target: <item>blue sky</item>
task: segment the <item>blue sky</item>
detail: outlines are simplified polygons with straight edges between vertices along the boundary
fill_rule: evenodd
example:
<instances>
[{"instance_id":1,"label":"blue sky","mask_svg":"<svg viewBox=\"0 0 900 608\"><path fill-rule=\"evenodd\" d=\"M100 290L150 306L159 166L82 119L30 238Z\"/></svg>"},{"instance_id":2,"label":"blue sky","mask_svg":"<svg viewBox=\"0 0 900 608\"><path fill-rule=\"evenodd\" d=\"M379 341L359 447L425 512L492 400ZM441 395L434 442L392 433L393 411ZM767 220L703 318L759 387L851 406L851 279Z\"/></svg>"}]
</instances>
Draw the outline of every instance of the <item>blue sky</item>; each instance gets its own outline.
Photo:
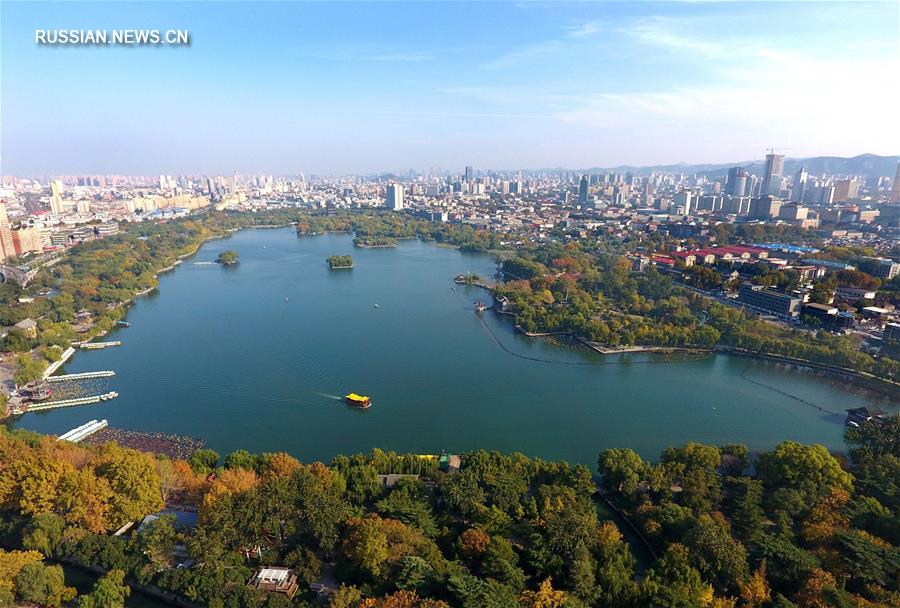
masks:
<instances>
[{"instance_id":1,"label":"blue sky","mask_svg":"<svg viewBox=\"0 0 900 608\"><path fill-rule=\"evenodd\" d=\"M475 3L21 2L0 1L0 154L3 174L156 173L355 173L435 167L458 170L468 163L483 168L583 167L686 162L729 162L760 158L768 145L781 146L789 156L887 154L900 153L898 3L499 3ZM191 47L41 47L34 43L34 29L188 28L192 37Z\"/></svg>"}]
</instances>

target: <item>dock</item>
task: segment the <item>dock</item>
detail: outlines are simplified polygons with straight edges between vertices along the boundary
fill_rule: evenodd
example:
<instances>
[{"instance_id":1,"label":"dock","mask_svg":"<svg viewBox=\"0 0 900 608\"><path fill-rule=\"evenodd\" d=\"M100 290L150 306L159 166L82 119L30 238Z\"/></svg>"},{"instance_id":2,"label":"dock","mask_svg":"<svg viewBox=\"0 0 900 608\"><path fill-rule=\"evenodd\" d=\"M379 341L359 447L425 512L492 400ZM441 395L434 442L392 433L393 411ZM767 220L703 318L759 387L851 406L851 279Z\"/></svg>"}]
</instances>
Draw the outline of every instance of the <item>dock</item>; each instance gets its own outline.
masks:
<instances>
[{"instance_id":1,"label":"dock","mask_svg":"<svg viewBox=\"0 0 900 608\"><path fill-rule=\"evenodd\" d=\"M88 422L69 431L58 437L58 441L66 441L78 443L99 431L108 426L108 421L105 419L99 421L95 419Z\"/></svg>"},{"instance_id":2,"label":"dock","mask_svg":"<svg viewBox=\"0 0 900 608\"><path fill-rule=\"evenodd\" d=\"M114 376L116 372L107 370L105 371L89 372L69 374L54 376L50 376L45 379L49 382L58 382L76 380L110 377Z\"/></svg>"},{"instance_id":3,"label":"dock","mask_svg":"<svg viewBox=\"0 0 900 608\"><path fill-rule=\"evenodd\" d=\"M59 360L50 364L44 372L42 377L46 379L54 373L75 353L75 349L69 346L62 354Z\"/></svg>"},{"instance_id":4,"label":"dock","mask_svg":"<svg viewBox=\"0 0 900 608\"><path fill-rule=\"evenodd\" d=\"M45 402L43 403L29 404L27 410L29 412L41 411L66 407L70 407L84 405L88 405L110 400L116 398L119 394L114 391L99 395L63 400Z\"/></svg>"},{"instance_id":5,"label":"dock","mask_svg":"<svg viewBox=\"0 0 900 608\"><path fill-rule=\"evenodd\" d=\"M121 341L108 341L106 342L87 342L80 344L80 348L84 350L89 350L104 349L110 347L119 346L122 344Z\"/></svg>"}]
</instances>

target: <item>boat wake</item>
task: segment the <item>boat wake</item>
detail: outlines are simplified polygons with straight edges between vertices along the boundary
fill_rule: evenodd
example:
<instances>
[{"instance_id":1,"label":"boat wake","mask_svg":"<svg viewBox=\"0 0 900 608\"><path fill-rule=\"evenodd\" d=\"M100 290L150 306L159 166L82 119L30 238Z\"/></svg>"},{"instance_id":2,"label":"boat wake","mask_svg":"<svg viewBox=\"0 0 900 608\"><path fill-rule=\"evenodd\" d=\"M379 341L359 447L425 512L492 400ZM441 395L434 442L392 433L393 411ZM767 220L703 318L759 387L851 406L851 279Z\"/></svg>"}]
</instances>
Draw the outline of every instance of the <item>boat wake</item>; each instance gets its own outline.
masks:
<instances>
[{"instance_id":1,"label":"boat wake","mask_svg":"<svg viewBox=\"0 0 900 608\"><path fill-rule=\"evenodd\" d=\"M322 393L320 391L319 395L327 398L339 401L343 401L343 397L338 396L324 393Z\"/></svg>"},{"instance_id":2,"label":"boat wake","mask_svg":"<svg viewBox=\"0 0 900 608\"><path fill-rule=\"evenodd\" d=\"M194 265L214 265L215 263L216 262L206 261L196 261L198 262L193 262Z\"/></svg>"}]
</instances>

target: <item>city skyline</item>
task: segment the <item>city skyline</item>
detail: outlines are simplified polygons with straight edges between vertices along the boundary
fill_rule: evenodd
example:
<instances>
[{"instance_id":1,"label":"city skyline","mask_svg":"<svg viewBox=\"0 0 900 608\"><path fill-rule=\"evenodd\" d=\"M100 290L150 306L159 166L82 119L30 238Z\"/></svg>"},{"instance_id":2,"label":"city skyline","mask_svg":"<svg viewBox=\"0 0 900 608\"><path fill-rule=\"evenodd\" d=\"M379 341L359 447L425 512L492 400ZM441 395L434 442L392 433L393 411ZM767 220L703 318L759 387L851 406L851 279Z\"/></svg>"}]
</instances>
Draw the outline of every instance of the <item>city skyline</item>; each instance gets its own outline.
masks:
<instances>
[{"instance_id":1,"label":"city skyline","mask_svg":"<svg viewBox=\"0 0 900 608\"><path fill-rule=\"evenodd\" d=\"M762 157L767 146L794 158L820 155L895 154L900 134L890 106L899 86L888 77L897 71L897 4L829 4L826 11L812 4L516 4L271 4L258 11L244 3L116 5L116 11L97 3L26 4L2 3L2 162L4 174L84 174L273 173L364 174L430 166L491 168L590 167L692 163L738 163ZM188 28L193 43L187 48L44 48L34 43L35 28L120 28Z\"/></svg>"}]
</instances>

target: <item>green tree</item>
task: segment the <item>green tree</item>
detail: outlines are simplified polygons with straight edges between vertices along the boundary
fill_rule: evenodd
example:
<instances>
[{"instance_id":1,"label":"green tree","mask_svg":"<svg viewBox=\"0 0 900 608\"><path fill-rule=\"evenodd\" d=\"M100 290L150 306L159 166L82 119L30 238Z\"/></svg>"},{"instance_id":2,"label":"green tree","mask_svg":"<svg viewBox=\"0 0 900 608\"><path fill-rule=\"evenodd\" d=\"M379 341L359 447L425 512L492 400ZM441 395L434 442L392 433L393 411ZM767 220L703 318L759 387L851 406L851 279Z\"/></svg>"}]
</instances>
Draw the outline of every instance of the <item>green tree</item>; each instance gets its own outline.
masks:
<instances>
[{"instance_id":1,"label":"green tree","mask_svg":"<svg viewBox=\"0 0 900 608\"><path fill-rule=\"evenodd\" d=\"M78 608L124 608L126 600L131 592L130 587L124 583L124 574L123 570L113 569L96 582L91 593L79 598Z\"/></svg>"},{"instance_id":2,"label":"green tree","mask_svg":"<svg viewBox=\"0 0 900 608\"><path fill-rule=\"evenodd\" d=\"M708 580L716 584L717 588L737 591L738 585L748 577L749 571L747 560L747 552L743 545L732 538L727 523L723 518L716 518L703 513L687 535L684 542L690 552L690 562Z\"/></svg>"},{"instance_id":3,"label":"green tree","mask_svg":"<svg viewBox=\"0 0 900 608\"><path fill-rule=\"evenodd\" d=\"M704 582L699 572L688 563L688 551L683 545L672 544L648 572L642 589L646 605L662 608L695 608L709 604L713 596L712 587Z\"/></svg>"},{"instance_id":4,"label":"green tree","mask_svg":"<svg viewBox=\"0 0 900 608\"><path fill-rule=\"evenodd\" d=\"M54 608L59 608L66 602L74 598L76 594L75 589L66 586L62 567L58 565L47 566L40 562L32 562L24 566L15 578L15 587L17 596L23 600Z\"/></svg>"},{"instance_id":5,"label":"green tree","mask_svg":"<svg viewBox=\"0 0 900 608\"><path fill-rule=\"evenodd\" d=\"M852 490L852 475L842 468L840 462L832 456L824 446L818 445L806 446L790 440L778 445L775 450L761 455L758 464L759 476L769 491L781 488L791 489L800 493L804 502L810 505L819 497L829 493L833 489Z\"/></svg>"},{"instance_id":6,"label":"green tree","mask_svg":"<svg viewBox=\"0 0 900 608\"><path fill-rule=\"evenodd\" d=\"M640 483L647 474L649 466L637 453L629 449L607 449L598 456L598 470L602 476L602 484L606 491L626 497L630 497L634 495Z\"/></svg>"},{"instance_id":7,"label":"green tree","mask_svg":"<svg viewBox=\"0 0 900 608\"><path fill-rule=\"evenodd\" d=\"M201 449L194 452L189 460L190 465L196 473L207 474L214 470L219 460L219 454L210 449Z\"/></svg>"},{"instance_id":8,"label":"green tree","mask_svg":"<svg viewBox=\"0 0 900 608\"><path fill-rule=\"evenodd\" d=\"M52 513L39 513L32 518L24 528L22 536L22 547L27 550L36 550L48 557L52 557L56 553L62 542L65 528L65 522L62 517Z\"/></svg>"}]
</instances>

